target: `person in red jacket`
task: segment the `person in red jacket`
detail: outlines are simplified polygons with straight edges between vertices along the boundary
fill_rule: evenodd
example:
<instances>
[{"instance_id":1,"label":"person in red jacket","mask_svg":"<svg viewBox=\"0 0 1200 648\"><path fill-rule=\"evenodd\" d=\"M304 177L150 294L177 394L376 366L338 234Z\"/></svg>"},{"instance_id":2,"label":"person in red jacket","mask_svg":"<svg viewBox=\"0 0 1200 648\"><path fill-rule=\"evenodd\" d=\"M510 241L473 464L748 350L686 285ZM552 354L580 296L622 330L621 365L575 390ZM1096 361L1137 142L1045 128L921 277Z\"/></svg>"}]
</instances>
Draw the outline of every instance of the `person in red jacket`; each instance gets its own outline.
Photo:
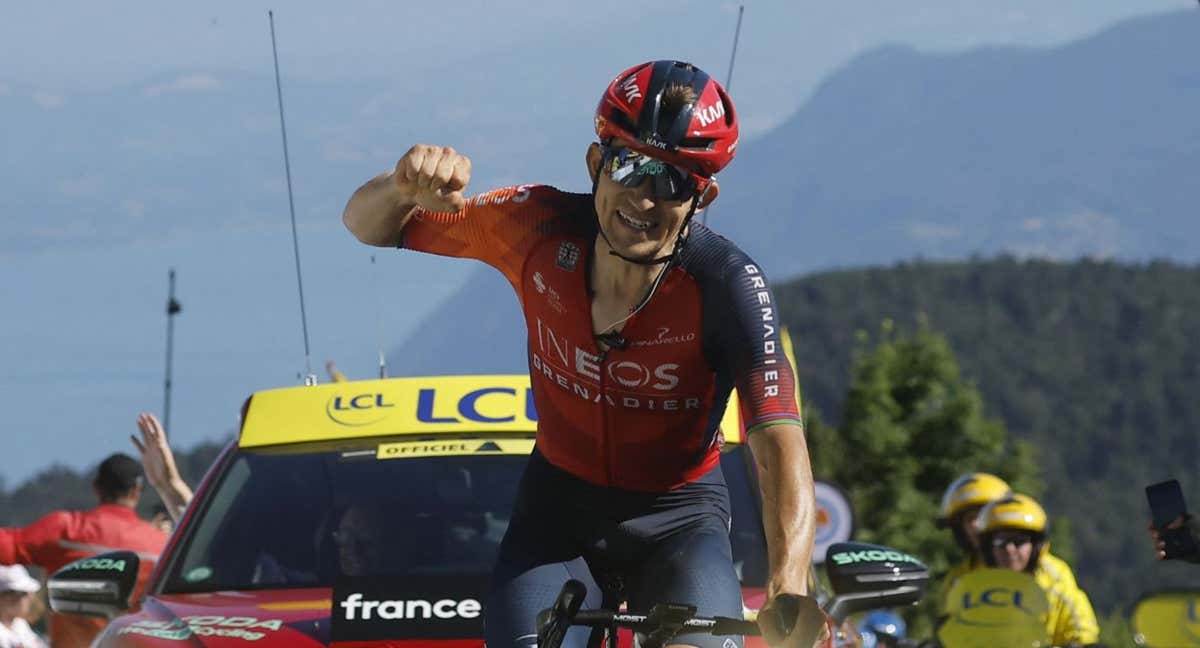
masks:
<instances>
[{"instance_id":1,"label":"person in red jacket","mask_svg":"<svg viewBox=\"0 0 1200 648\"><path fill-rule=\"evenodd\" d=\"M143 490L143 477L139 462L125 454L117 453L107 458L100 464L92 487L100 505L89 511L54 511L24 528L0 528L0 565L35 565L51 573L71 562L108 551L125 550L136 552L142 560L139 578L139 592L166 543L168 535L137 516L135 509ZM51 644L57 648L86 648L106 624L103 620L86 617L52 614L50 621Z\"/></svg>"}]
</instances>

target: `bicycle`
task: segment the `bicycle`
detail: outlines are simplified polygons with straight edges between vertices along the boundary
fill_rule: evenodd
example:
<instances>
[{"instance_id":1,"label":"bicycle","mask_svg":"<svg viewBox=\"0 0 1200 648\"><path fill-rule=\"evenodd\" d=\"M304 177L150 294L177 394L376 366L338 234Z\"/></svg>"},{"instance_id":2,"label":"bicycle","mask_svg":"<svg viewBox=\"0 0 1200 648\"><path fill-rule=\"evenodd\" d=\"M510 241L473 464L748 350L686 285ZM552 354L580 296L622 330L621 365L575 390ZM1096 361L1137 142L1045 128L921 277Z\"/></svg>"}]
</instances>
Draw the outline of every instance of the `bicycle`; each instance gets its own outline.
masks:
<instances>
[{"instance_id":1,"label":"bicycle","mask_svg":"<svg viewBox=\"0 0 1200 648\"><path fill-rule=\"evenodd\" d=\"M914 604L921 599L929 577L928 569L916 558L886 547L861 543L838 543L828 549L826 559L826 569L834 594L819 606L814 598L789 595L778 596L775 602L780 633L788 647L809 648L814 645L828 617L835 629L851 614L873 608ZM640 635L639 648L662 648L680 633L705 633L720 636L762 636L758 621L716 616L711 617L697 616L695 606L675 603L657 603L647 615L623 613L604 609L580 610L587 589L580 581L570 580L565 583L553 606L539 613L537 620L539 648L560 648L569 627L580 626L606 630L607 648L618 648L618 629L628 629ZM599 645L595 631L589 646Z\"/></svg>"}]
</instances>

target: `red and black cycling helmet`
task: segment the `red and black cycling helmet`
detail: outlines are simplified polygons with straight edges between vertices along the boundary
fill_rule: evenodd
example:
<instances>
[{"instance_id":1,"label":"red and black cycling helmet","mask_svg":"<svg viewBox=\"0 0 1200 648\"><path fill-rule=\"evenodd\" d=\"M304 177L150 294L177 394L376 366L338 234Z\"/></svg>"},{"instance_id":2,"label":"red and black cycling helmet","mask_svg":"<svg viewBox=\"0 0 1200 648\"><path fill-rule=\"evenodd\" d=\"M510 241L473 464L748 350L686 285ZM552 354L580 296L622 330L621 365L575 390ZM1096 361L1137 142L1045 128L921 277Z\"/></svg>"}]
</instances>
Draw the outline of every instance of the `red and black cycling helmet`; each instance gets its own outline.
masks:
<instances>
[{"instance_id":1,"label":"red and black cycling helmet","mask_svg":"<svg viewBox=\"0 0 1200 648\"><path fill-rule=\"evenodd\" d=\"M595 129L602 143L619 136L635 151L694 171L701 178L710 178L733 160L738 141L738 123L733 103L719 83L694 65L679 61L663 60L639 64L621 73L610 84L601 99L595 113ZM664 109L663 99L669 87L677 84L691 87L697 98L694 102L674 105L674 110Z\"/></svg>"}]
</instances>

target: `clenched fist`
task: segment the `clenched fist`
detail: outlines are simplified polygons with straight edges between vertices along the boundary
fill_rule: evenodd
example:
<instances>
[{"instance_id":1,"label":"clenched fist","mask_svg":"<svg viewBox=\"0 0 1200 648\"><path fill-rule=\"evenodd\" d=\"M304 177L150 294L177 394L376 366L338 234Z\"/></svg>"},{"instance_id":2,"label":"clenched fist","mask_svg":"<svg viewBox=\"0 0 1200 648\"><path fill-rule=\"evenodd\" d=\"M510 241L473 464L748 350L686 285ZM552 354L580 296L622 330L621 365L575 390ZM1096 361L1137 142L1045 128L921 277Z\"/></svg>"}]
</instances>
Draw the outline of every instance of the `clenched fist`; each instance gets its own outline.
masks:
<instances>
[{"instance_id":1,"label":"clenched fist","mask_svg":"<svg viewBox=\"0 0 1200 648\"><path fill-rule=\"evenodd\" d=\"M414 204L433 212L455 212L465 207L464 191L470 179L471 163L469 158L456 152L453 148L420 144L412 147L397 163L392 178L401 195L401 203Z\"/></svg>"}]
</instances>

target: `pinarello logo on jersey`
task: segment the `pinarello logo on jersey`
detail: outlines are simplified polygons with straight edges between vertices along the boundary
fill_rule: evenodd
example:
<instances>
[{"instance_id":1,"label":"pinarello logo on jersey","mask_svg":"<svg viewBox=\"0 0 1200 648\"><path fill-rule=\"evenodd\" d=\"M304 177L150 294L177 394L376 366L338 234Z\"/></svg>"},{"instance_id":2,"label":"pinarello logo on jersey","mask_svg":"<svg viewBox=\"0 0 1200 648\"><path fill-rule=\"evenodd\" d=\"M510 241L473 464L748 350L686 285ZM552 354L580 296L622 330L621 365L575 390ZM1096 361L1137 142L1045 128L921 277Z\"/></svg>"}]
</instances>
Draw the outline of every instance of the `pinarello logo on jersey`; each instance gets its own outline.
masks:
<instances>
[{"instance_id":1,"label":"pinarello logo on jersey","mask_svg":"<svg viewBox=\"0 0 1200 648\"><path fill-rule=\"evenodd\" d=\"M633 340L629 343L635 347L664 345L686 343L696 340L697 334L693 331L682 333L672 334L670 327L659 327L656 338L637 340Z\"/></svg>"}]
</instances>

